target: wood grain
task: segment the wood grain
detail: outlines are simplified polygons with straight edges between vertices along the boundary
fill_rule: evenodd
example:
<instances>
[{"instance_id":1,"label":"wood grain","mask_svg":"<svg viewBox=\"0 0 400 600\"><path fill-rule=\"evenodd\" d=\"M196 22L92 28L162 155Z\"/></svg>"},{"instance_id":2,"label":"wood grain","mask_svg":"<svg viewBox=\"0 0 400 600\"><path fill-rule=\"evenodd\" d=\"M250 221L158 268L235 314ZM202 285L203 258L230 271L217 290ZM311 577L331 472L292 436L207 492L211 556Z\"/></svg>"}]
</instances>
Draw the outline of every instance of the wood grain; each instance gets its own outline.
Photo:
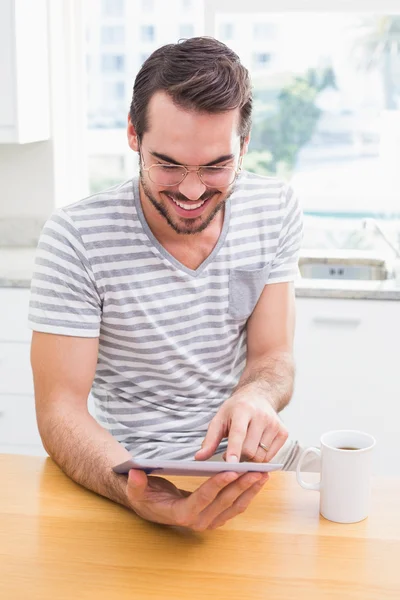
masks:
<instances>
[{"instance_id":1,"label":"wood grain","mask_svg":"<svg viewBox=\"0 0 400 600\"><path fill-rule=\"evenodd\" d=\"M208 599L330 600L334 599L381 600L400 599L400 479L374 479L371 517L361 523L346 525L332 523L320 517L318 510L318 493L305 491L298 486L293 473L274 473L261 494L253 502L246 512L216 531L199 534L144 522L129 511L80 487L65 476L49 458L0 455L0 598L6 600L75 600ZM193 489L200 483L197 479L171 478L185 489Z\"/></svg>"}]
</instances>

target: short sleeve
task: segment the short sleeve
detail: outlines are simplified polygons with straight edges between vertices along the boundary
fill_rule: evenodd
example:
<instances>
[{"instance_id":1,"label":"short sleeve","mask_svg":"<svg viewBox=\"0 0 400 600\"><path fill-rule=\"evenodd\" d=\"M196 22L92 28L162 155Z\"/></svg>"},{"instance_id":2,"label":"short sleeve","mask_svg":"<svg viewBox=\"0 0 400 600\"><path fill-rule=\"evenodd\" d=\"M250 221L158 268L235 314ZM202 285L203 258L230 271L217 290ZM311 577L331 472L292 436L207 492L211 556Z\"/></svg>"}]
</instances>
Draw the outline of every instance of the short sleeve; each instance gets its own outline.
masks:
<instances>
[{"instance_id":1,"label":"short sleeve","mask_svg":"<svg viewBox=\"0 0 400 600\"><path fill-rule=\"evenodd\" d=\"M41 233L36 253L34 270L31 287L28 325L34 331L80 337L99 337L102 303L82 239L71 218L62 209L55 212L46 223Z\"/></svg>"},{"instance_id":2,"label":"short sleeve","mask_svg":"<svg viewBox=\"0 0 400 600\"><path fill-rule=\"evenodd\" d=\"M283 197L284 207L282 225L279 237L277 250L273 260L271 270L269 274L268 283L277 283L293 281L299 278L298 260L303 236L303 216L299 201L292 187L285 185L283 191L284 199Z\"/></svg>"}]
</instances>

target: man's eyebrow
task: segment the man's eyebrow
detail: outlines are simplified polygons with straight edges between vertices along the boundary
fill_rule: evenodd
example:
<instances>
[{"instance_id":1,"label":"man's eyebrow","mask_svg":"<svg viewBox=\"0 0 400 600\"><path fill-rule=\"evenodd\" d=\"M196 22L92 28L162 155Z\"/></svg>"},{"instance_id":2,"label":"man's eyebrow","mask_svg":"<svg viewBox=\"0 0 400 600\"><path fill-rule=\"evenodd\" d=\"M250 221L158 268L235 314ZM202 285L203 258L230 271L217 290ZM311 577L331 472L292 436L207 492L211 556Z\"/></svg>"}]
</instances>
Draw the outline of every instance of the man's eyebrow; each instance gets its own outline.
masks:
<instances>
[{"instance_id":1,"label":"man's eyebrow","mask_svg":"<svg viewBox=\"0 0 400 600\"><path fill-rule=\"evenodd\" d=\"M149 150L150 154L155 157L166 162L177 165L182 165L182 164L170 157L161 153ZM212 166L225 161L231 160L235 158L235 154L226 154L228 155L223 155L212 161L206 164L200 166ZM191 164L187 166L192 166Z\"/></svg>"}]
</instances>

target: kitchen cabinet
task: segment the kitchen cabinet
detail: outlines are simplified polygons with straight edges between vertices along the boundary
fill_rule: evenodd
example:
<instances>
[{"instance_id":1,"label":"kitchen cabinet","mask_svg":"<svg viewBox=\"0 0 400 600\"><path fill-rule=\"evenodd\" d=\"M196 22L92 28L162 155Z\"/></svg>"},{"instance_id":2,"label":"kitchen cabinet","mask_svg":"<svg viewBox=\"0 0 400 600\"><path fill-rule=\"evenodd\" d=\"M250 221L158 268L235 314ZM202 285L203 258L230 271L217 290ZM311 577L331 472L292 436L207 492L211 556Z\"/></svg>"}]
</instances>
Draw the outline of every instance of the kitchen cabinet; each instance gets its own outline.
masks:
<instances>
[{"instance_id":1,"label":"kitchen cabinet","mask_svg":"<svg viewBox=\"0 0 400 600\"><path fill-rule=\"evenodd\" d=\"M46 455L38 430L36 421L33 382L30 360L30 348L31 332L27 325L30 290L24 289L0 288L0 453L9 453L35 455ZM94 416L94 406L93 399L89 398L88 404L89 412Z\"/></svg>"},{"instance_id":2,"label":"kitchen cabinet","mask_svg":"<svg viewBox=\"0 0 400 600\"><path fill-rule=\"evenodd\" d=\"M382 474L400 474L398 443L400 432L400 303L395 301L351 300L298 298L295 352L297 374L294 393L291 403L282 413L282 417L291 435L299 440L302 445L319 445L320 434L333 429L357 429L367 431L376 437L375 470Z\"/></svg>"},{"instance_id":3,"label":"kitchen cabinet","mask_svg":"<svg viewBox=\"0 0 400 600\"><path fill-rule=\"evenodd\" d=\"M46 0L3 0L0 4L0 85L1 89L0 100L0 143L25 143L49 139L49 71L47 23L47 7Z\"/></svg>"}]
</instances>

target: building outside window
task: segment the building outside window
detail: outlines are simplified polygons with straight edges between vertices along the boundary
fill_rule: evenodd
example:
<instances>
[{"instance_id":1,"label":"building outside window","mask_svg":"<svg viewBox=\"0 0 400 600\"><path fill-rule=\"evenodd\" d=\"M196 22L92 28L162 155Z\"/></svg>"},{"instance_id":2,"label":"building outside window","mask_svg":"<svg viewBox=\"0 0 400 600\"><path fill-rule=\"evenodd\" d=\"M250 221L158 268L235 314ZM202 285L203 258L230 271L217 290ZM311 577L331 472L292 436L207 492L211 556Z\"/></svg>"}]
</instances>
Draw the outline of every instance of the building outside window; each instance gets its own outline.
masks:
<instances>
[{"instance_id":1,"label":"building outside window","mask_svg":"<svg viewBox=\"0 0 400 600\"><path fill-rule=\"evenodd\" d=\"M154 25L142 25L140 29L140 40L143 42L153 42L155 39L155 29Z\"/></svg>"},{"instance_id":2,"label":"building outside window","mask_svg":"<svg viewBox=\"0 0 400 600\"><path fill-rule=\"evenodd\" d=\"M102 56L102 61L101 65L102 67L102 71L107 73L110 72L120 72L124 70L125 58L123 55L106 54Z\"/></svg>"},{"instance_id":3,"label":"building outside window","mask_svg":"<svg viewBox=\"0 0 400 600\"><path fill-rule=\"evenodd\" d=\"M264 22L259 23L254 23L253 28L253 36L255 40L266 41L273 39L276 33L276 27L274 23Z\"/></svg>"},{"instance_id":4,"label":"building outside window","mask_svg":"<svg viewBox=\"0 0 400 600\"><path fill-rule=\"evenodd\" d=\"M253 67L256 69L260 69L266 68L269 64L271 60L271 54L263 52L259 53L255 53L253 56Z\"/></svg>"},{"instance_id":5,"label":"building outside window","mask_svg":"<svg viewBox=\"0 0 400 600\"><path fill-rule=\"evenodd\" d=\"M186 24L181 24L179 28L179 37L182 38L190 38L194 36L194 25L190 23L184 23Z\"/></svg>"},{"instance_id":6,"label":"building outside window","mask_svg":"<svg viewBox=\"0 0 400 600\"><path fill-rule=\"evenodd\" d=\"M142 11L148 13L148 12L152 12L154 9L154 0L142 0Z\"/></svg>"},{"instance_id":7,"label":"building outside window","mask_svg":"<svg viewBox=\"0 0 400 600\"><path fill-rule=\"evenodd\" d=\"M221 23L219 29L219 36L221 40L225 41L229 41L234 39L235 35L235 27L233 23L225 22L226 23Z\"/></svg>"},{"instance_id":8,"label":"building outside window","mask_svg":"<svg viewBox=\"0 0 400 600\"><path fill-rule=\"evenodd\" d=\"M120 44L124 43L124 35L125 31L123 26L103 26L101 30L101 40L103 44Z\"/></svg>"},{"instance_id":9,"label":"building outside window","mask_svg":"<svg viewBox=\"0 0 400 600\"><path fill-rule=\"evenodd\" d=\"M125 3L124 0L102 0L102 5L103 15L107 17L120 17L124 16Z\"/></svg>"}]
</instances>

